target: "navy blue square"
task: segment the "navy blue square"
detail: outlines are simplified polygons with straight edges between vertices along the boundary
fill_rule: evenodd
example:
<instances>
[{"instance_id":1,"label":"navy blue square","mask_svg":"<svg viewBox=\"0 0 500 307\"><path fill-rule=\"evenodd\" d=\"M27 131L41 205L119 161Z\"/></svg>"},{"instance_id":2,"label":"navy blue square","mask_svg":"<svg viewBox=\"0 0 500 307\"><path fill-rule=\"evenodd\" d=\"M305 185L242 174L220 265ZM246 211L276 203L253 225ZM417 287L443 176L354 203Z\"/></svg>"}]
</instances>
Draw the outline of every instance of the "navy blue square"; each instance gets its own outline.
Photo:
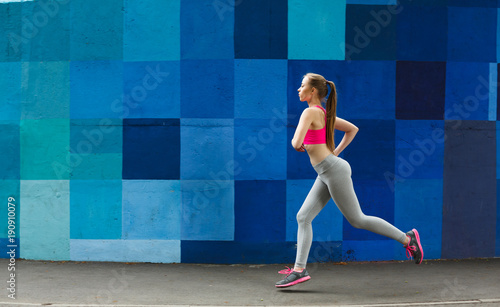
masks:
<instances>
[{"instance_id":1,"label":"navy blue square","mask_svg":"<svg viewBox=\"0 0 500 307\"><path fill-rule=\"evenodd\" d=\"M263 180L261 181L235 181L235 241L255 241L267 243L268 242L280 242L285 241L286 233L286 182L281 180L273 180L271 181Z\"/></svg>"},{"instance_id":2,"label":"navy blue square","mask_svg":"<svg viewBox=\"0 0 500 307\"><path fill-rule=\"evenodd\" d=\"M346 46L345 50L346 56L346 60L396 60L396 41L397 15L388 10L387 6L375 5L347 5L346 10Z\"/></svg>"},{"instance_id":3,"label":"navy blue square","mask_svg":"<svg viewBox=\"0 0 500 307\"><path fill-rule=\"evenodd\" d=\"M404 6L397 19L397 60L420 61L445 61L447 54L447 36L448 30L447 11L447 7L417 6L409 6Z\"/></svg>"},{"instance_id":4,"label":"navy blue square","mask_svg":"<svg viewBox=\"0 0 500 307\"><path fill-rule=\"evenodd\" d=\"M443 120L444 116L445 96L446 62L397 62L396 73L396 119L408 119L412 120L425 119Z\"/></svg>"},{"instance_id":5,"label":"navy blue square","mask_svg":"<svg viewBox=\"0 0 500 307\"><path fill-rule=\"evenodd\" d=\"M180 123L179 119L124 119L123 124L123 179L180 179Z\"/></svg>"},{"instance_id":6,"label":"navy blue square","mask_svg":"<svg viewBox=\"0 0 500 307\"><path fill-rule=\"evenodd\" d=\"M288 44L288 9L287 0L275 0L271 1L265 0L245 0L235 7L235 23L234 28L235 58L240 58L249 59L253 58L270 59L286 59L288 55L287 42Z\"/></svg>"},{"instance_id":7,"label":"navy blue square","mask_svg":"<svg viewBox=\"0 0 500 307\"><path fill-rule=\"evenodd\" d=\"M181 65L181 118L234 118L234 60L182 60Z\"/></svg>"}]
</instances>

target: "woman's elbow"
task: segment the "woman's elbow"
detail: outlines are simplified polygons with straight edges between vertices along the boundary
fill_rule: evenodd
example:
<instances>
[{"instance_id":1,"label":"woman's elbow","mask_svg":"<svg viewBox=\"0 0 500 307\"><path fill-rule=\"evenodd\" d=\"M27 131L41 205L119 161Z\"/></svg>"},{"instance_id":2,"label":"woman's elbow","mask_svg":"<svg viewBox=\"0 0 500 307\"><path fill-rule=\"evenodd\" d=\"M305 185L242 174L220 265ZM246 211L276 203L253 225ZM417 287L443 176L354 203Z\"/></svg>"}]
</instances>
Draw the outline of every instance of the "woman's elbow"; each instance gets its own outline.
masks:
<instances>
[{"instance_id":1,"label":"woman's elbow","mask_svg":"<svg viewBox=\"0 0 500 307\"><path fill-rule=\"evenodd\" d=\"M291 143L293 148L296 150L298 150L302 147L302 143L299 143L296 139L292 139Z\"/></svg>"}]
</instances>

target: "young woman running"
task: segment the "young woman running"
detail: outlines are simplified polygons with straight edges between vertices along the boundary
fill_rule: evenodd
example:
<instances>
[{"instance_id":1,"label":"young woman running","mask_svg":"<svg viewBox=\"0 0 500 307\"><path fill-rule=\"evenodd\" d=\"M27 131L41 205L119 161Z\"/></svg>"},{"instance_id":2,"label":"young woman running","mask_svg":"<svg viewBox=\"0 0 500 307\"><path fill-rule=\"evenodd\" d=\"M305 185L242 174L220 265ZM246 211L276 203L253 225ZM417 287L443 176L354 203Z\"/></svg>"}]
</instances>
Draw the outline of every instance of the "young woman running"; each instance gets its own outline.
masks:
<instances>
[{"instance_id":1,"label":"young woman running","mask_svg":"<svg viewBox=\"0 0 500 307\"><path fill-rule=\"evenodd\" d=\"M353 227L367 230L393 239L403 244L406 249L408 258L414 257L416 264L421 264L424 255L417 230L413 229L405 234L401 231L381 218L364 215L361 209L353 187L351 176L351 169L349 163L337 156L350 144L358 131L357 127L351 123L336 116L337 94L335 84L318 74L308 73L303 78L301 86L298 90L300 101L306 101L309 107L304 110L301 116L292 141L292 146L299 152L307 151L314 169L318 174L315 182L297 215L298 226L297 249L296 259L294 268L280 271L279 273L288 275L283 279L275 284L279 288L292 286L311 279L306 269L306 264L313 238L311 222L328 202L331 197L339 209ZM334 140L334 129L345 132L344 136L336 148ZM328 94L328 85L330 89L325 111L321 104Z\"/></svg>"}]
</instances>

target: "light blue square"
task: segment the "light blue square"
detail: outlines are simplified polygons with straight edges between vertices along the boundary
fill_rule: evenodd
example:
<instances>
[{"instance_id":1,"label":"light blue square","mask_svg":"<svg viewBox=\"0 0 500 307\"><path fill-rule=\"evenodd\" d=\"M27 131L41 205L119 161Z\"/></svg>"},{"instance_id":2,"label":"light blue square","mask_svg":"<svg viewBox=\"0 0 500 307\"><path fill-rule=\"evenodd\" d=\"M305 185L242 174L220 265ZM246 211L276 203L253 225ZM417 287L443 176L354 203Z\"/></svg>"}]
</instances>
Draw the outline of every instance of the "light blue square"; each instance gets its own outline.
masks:
<instances>
[{"instance_id":1,"label":"light blue square","mask_svg":"<svg viewBox=\"0 0 500 307\"><path fill-rule=\"evenodd\" d=\"M286 110L287 102L286 98L287 92L287 77L288 69L286 60L235 60L234 67L234 85L235 89L234 98L234 114L235 118L286 118Z\"/></svg>"},{"instance_id":2,"label":"light blue square","mask_svg":"<svg viewBox=\"0 0 500 307\"><path fill-rule=\"evenodd\" d=\"M416 228L421 238L422 247L424 251L424 257L427 259L441 259L442 230L443 206L443 181L439 179L410 179L403 182L396 182L395 199L395 226L405 232ZM405 254L396 251L397 259L401 260L406 258Z\"/></svg>"},{"instance_id":3,"label":"light blue square","mask_svg":"<svg viewBox=\"0 0 500 307\"><path fill-rule=\"evenodd\" d=\"M20 62L0 62L0 120L20 120L21 100L21 78L22 66Z\"/></svg>"},{"instance_id":4,"label":"light blue square","mask_svg":"<svg viewBox=\"0 0 500 307\"><path fill-rule=\"evenodd\" d=\"M21 119L63 118L69 118L70 114L70 73L69 62L59 62L49 61L47 62L23 62L22 68L23 72L22 79L22 92Z\"/></svg>"},{"instance_id":5,"label":"light blue square","mask_svg":"<svg viewBox=\"0 0 500 307\"><path fill-rule=\"evenodd\" d=\"M234 140L235 144L234 153L235 168L234 178L238 180L286 180L287 172L286 147L288 144L286 132L286 122L276 118L274 119L236 119L235 122Z\"/></svg>"},{"instance_id":6,"label":"light blue square","mask_svg":"<svg viewBox=\"0 0 500 307\"><path fill-rule=\"evenodd\" d=\"M407 179L443 179L444 149L445 134L443 121L427 120L396 120L396 135L395 140L396 152L395 169L396 181L403 181Z\"/></svg>"},{"instance_id":7,"label":"light blue square","mask_svg":"<svg viewBox=\"0 0 500 307\"><path fill-rule=\"evenodd\" d=\"M454 62L448 61L446 68L446 84L445 107L445 120L488 120L489 116L490 100L490 67L489 63L464 62Z\"/></svg>"},{"instance_id":8,"label":"light blue square","mask_svg":"<svg viewBox=\"0 0 500 307\"><path fill-rule=\"evenodd\" d=\"M345 41L346 5L345 0L334 1L328 0L321 0L315 1L313 6L308 2L297 0L289 0L288 5L288 59L345 60Z\"/></svg>"},{"instance_id":9,"label":"light blue square","mask_svg":"<svg viewBox=\"0 0 500 307\"><path fill-rule=\"evenodd\" d=\"M314 183L316 180L287 180L286 212L286 241L297 242L297 232L298 228L296 216ZM332 241L342 241L343 237L343 215L338 209L334 202L330 198L330 200L323 209L313 221L312 223L313 231L313 241L329 242Z\"/></svg>"},{"instance_id":10,"label":"light blue square","mask_svg":"<svg viewBox=\"0 0 500 307\"><path fill-rule=\"evenodd\" d=\"M202 1L182 0L181 7L180 25L181 29L181 59L234 59L234 7L237 0L217 1Z\"/></svg>"},{"instance_id":11,"label":"light blue square","mask_svg":"<svg viewBox=\"0 0 500 307\"><path fill-rule=\"evenodd\" d=\"M20 212L20 223L19 228L21 249L20 254L21 258L37 260L70 260L70 189L68 180L21 180L21 194L22 204Z\"/></svg>"},{"instance_id":12,"label":"light blue square","mask_svg":"<svg viewBox=\"0 0 500 307\"><path fill-rule=\"evenodd\" d=\"M71 239L120 239L122 234L122 184L121 180L71 180Z\"/></svg>"},{"instance_id":13,"label":"light blue square","mask_svg":"<svg viewBox=\"0 0 500 307\"><path fill-rule=\"evenodd\" d=\"M122 220L123 230L122 239L150 239L173 240L180 240L181 220L181 204L180 181L152 180L123 180L123 213Z\"/></svg>"},{"instance_id":14,"label":"light blue square","mask_svg":"<svg viewBox=\"0 0 500 307\"><path fill-rule=\"evenodd\" d=\"M183 240L233 241L235 228L234 197L234 181L230 180L181 180L182 215L181 238Z\"/></svg>"},{"instance_id":15,"label":"light blue square","mask_svg":"<svg viewBox=\"0 0 500 307\"><path fill-rule=\"evenodd\" d=\"M234 176L234 120L230 119L181 119L181 179L197 179L220 180L232 180Z\"/></svg>"},{"instance_id":16,"label":"light blue square","mask_svg":"<svg viewBox=\"0 0 500 307\"><path fill-rule=\"evenodd\" d=\"M123 0L108 0L104 2L100 0L71 0L70 5L70 54L71 60L83 61L88 60L121 60L123 57L123 34L124 30L123 15Z\"/></svg>"},{"instance_id":17,"label":"light blue square","mask_svg":"<svg viewBox=\"0 0 500 307\"><path fill-rule=\"evenodd\" d=\"M147 61L170 60L180 60L180 0L166 1L132 0L124 0L125 17L123 56L125 61Z\"/></svg>"},{"instance_id":18,"label":"light blue square","mask_svg":"<svg viewBox=\"0 0 500 307\"><path fill-rule=\"evenodd\" d=\"M124 90L123 109L123 118L180 118L180 61L169 61L147 62L143 61L141 62L125 62L123 69Z\"/></svg>"},{"instance_id":19,"label":"light blue square","mask_svg":"<svg viewBox=\"0 0 500 307\"><path fill-rule=\"evenodd\" d=\"M181 263L181 242L177 240L94 240L70 239L71 253L71 261L96 261L129 262L173 263Z\"/></svg>"},{"instance_id":20,"label":"light blue square","mask_svg":"<svg viewBox=\"0 0 500 307\"><path fill-rule=\"evenodd\" d=\"M72 62L71 63L71 118L123 118L123 81L122 77L123 71L123 62L119 61Z\"/></svg>"}]
</instances>

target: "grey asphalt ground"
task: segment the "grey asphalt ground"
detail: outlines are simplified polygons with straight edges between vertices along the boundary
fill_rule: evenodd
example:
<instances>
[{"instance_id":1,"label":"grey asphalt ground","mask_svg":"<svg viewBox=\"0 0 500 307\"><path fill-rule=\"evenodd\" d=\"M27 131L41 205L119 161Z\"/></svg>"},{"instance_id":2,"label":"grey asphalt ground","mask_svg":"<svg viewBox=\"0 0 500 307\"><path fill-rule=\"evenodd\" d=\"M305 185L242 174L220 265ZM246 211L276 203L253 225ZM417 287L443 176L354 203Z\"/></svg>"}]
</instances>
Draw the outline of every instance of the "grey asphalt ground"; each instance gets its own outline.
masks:
<instances>
[{"instance_id":1,"label":"grey asphalt ground","mask_svg":"<svg viewBox=\"0 0 500 307\"><path fill-rule=\"evenodd\" d=\"M263 265L156 264L146 263L73 262L32 261L17 259L15 265L15 299L9 298L9 259L0 259L0 270L4 287L1 291L0 306L199 306L434 306L500 306L500 258L451 261L425 261L419 266L410 261L400 262L331 263L309 264L308 269L313 279L300 285L280 290L273 286L282 277L276 272L284 268L283 264Z\"/></svg>"}]
</instances>

